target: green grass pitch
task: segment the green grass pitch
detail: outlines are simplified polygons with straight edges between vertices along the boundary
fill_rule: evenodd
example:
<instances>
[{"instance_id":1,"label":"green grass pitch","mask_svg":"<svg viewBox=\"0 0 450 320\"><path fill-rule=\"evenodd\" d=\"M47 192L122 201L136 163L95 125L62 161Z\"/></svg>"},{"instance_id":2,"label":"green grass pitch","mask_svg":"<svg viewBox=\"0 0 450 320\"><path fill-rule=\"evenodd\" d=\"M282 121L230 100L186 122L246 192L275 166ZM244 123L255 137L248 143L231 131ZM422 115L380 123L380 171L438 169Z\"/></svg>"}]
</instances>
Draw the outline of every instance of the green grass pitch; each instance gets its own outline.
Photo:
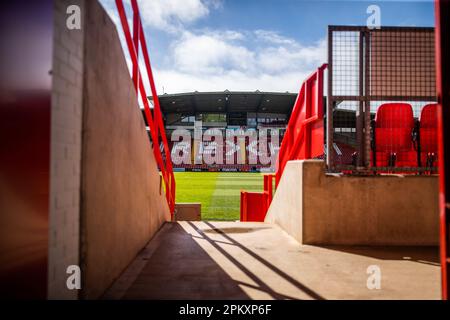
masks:
<instances>
[{"instance_id":1,"label":"green grass pitch","mask_svg":"<svg viewBox=\"0 0 450 320\"><path fill-rule=\"evenodd\" d=\"M263 191L263 176L259 173L233 172L175 172L176 188L176 202L200 202L202 209L202 220L239 220L240 204L240 190L253 191Z\"/></svg>"}]
</instances>

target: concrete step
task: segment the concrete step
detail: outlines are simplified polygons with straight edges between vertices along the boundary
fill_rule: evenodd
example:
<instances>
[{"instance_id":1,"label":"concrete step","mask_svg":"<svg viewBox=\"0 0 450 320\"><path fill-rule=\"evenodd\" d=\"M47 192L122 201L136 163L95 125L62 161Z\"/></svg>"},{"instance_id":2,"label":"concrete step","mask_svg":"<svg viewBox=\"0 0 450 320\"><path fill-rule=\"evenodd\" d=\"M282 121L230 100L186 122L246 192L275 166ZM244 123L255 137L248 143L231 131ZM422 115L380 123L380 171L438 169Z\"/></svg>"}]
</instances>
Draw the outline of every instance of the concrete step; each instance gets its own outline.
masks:
<instances>
[{"instance_id":1,"label":"concrete step","mask_svg":"<svg viewBox=\"0 0 450 320\"><path fill-rule=\"evenodd\" d=\"M180 221L165 224L155 237L139 255L105 295L105 299L436 299L440 298L438 251L435 247L414 248L410 247L321 247L301 245L277 226L267 223L243 222ZM367 289L368 266L378 266L381 273L381 289Z\"/></svg>"}]
</instances>

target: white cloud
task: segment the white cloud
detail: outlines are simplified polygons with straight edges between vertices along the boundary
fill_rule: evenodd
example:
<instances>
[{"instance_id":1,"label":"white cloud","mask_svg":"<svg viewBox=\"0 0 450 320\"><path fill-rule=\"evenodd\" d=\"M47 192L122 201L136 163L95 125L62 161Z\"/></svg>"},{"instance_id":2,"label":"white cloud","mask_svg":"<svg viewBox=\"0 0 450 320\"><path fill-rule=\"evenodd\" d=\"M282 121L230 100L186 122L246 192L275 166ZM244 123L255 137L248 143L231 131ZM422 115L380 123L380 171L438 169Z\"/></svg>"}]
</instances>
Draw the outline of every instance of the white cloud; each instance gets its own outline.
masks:
<instances>
[{"instance_id":1,"label":"white cloud","mask_svg":"<svg viewBox=\"0 0 450 320\"><path fill-rule=\"evenodd\" d=\"M227 71L221 74L213 74L207 77L203 77L195 74L182 72L177 70L157 69L155 72L155 79L158 84L158 94L163 94L162 87L164 87L164 92L169 93L175 93L199 91L222 91L226 90L245 91L254 91L258 90L263 91L283 92L287 91L297 93L303 81L310 72L294 71L276 75L272 75L264 73L256 76L233 70Z\"/></svg>"},{"instance_id":2,"label":"white cloud","mask_svg":"<svg viewBox=\"0 0 450 320\"><path fill-rule=\"evenodd\" d=\"M211 9L216 10L222 8L223 4L222 0L138 0L138 4L140 11L142 22L144 26L148 26L171 33L177 32L184 29L187 25L196 21L209 15ZM116 24L120 21L116 13L116 6L113 0L100 0ZM124 0L124 5L130 18L132 14L130 0Z\"/></svg>"},{"instance_id":3,"label":"white cloud","mask_svg":"<svg viewBox=\"0 0 450 320\"><path fill-rule=\"evenodd\" d=\"M294 41L294 42L277 46L270 46L260 53L258 57L260 67L268 72L282 72L294 69L309 69L313 66L317 65L317 66L326 61L326 49L327 45L325 39L319 41L315 44L310 46L303 46Z\"/></svg>"},{"instance_id":4,"label":"white cloud","mask_svg":"<svg viewBox=\"0 0 450 320\"><path fill-rule=\"evenodd\" d=\"M310 46L303 46L294 39L284 37L272 31L259 30L254 32L220 31L207 30L199 33L185 32L182 37L172 43L170 53L167 59L166 67L158 68L157 79L159 92L163 85L166 92L171 93L197 90L202 91L245 90L284 91L297 92L304 78L316 68L326 61L326 41L322 40Z\"/></svg>"},{"instance_id":5,"label":"white cloud","mask_svg":"<svg viewBox=\"0 0 450 320\"><path fill-rule=\"evenodd\" d=\"M214 33L207 34L195 35L187 31L181 38L173 43L172 48L172 56L174 65L178 70L195 74L214 74L223 73L226 69L235 70L246 70L251 67L254 57L254 53L243 46L235 44L233 40L242 37L237 33L224 33L232 37L221 37L222 33L212 34Z\"/></svg>"},{"instance_id":6,"label":"white cloud","mask_svg":"<svg viewBox=\"0 0 450 320\"><path fill-rule=\"evenodd\" d=\"M275 44L291 45L295 45L296 41L292 39L282 36L277 33L273 31L267 30L258 30L254 31L254 33L257 38L262 41Z\"/></svg>"},{"instance_id":7,"label":"white cloud","mask_svg":"<svg viewBox=\"0 0 450 320\"><path fill-rule=\"evenodd\" d=\"M143 23L149 26L170 32L180 29L182 25L194 22L195 21L208 15L210 11L208 4L214 8L217 7L217 1L187 0L141 0L139 3Z\"/></svg>"},{"instance_id":8,"label":"white cloud","mask_svg":"<svg viewBox=\"0 0 450 320\"><path fill-rule=\"evenodd\" d=\"M142 20L145 26L155 27L168 32L165 35L170 42L169 46L163 49L165 53L163 61L153 61L154 74L158 92L172 93L192 91L255 90L266 91L297 92L306 76L326 61L326 39L306 46L293 39L271 30L193 30L188 28L189 24L208 15L211 9L218 9L223 5L223 0L139 0ZM113 0L101 0L118 26L126 57L129 59Z\"/></svg>"}]
</instances>

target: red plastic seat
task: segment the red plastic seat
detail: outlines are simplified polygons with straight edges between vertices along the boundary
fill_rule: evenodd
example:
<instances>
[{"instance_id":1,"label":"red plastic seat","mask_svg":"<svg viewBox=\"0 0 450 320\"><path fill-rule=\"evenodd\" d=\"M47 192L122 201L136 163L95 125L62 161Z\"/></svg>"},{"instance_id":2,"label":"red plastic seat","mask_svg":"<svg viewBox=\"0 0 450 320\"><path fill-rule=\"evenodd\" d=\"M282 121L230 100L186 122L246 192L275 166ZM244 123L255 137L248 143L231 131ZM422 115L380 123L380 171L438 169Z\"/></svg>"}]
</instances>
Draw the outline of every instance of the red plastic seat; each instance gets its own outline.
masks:
<instances>
[{"instance_id":1,"label":"red plastic seat","mask_svg":"<svg viewBox=\"0 0 450 320\"><path fill-rule=\"evenodd\" d=\"M400 167L417 167L417 153L414 149L412 138L412 134L414 127L414 122L413 111L411 105L406 103L385 103L379 107L375 119L375 141L376 163L376 167L387 167L391 166ZM373 164L373 155L372 157L372 166Z\"/></svg>"},{"instance_id":2,"label":"red plastic seat","mask_svg":"<svg viewBox=\"0 0 450 320\"><path fill-rule=\"evenodd\" d=\"M437 154L438 148L437 141L437 104L429 104L424 106L421 112L420 121L420 126L419 133L420 137L421 155L421 166L425 167L432 166L437 166Z\"/></svg>"}]
</instances>

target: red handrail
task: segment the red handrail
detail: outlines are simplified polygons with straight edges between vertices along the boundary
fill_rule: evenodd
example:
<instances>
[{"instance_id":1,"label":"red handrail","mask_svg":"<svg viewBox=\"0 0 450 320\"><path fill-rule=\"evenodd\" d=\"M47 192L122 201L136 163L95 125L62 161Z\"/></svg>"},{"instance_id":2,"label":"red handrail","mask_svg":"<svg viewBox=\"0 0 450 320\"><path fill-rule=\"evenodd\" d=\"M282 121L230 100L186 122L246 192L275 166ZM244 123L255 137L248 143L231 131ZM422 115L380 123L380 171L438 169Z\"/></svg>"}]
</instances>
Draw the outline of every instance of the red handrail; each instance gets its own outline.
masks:
<instances>
[{"instance_id":1,"label":"red handrail","mask_svg":"<svg viewBox=\"0 0 450 320\"><path fill-rule=\"evenodd\" d=\"M303 82L302 86L295 102L291 116L277 158L276 183L277 187L281 178L285 165L289 160L308 159L323 155L324 151L323 94L323 72L328 64L324 64L311 75ZM240 217L241 221L264 221L266 215L271 203L273 194L272 185L272 179L274 175L264 175L264 192L251 192L241 191L241 196Z\"/></svg>"},{"instance_id":2,"label":"red handrail","mask_svg":"<svg viewBox=\"0 0 450 320\"><path fill-rule=\"evenodd\" d=\"M123 2L123 0L116 0L116 4L120 18L132 63L132 79L138 96L139 92L144 105L144 111L147 122L148 123L153 144L153 151L164 182L166 197L171 214L173 215L175 204L175 181L170 152L165 132L163 120L149 57L145 37L139 12L139 8L136 0L131 0L131 4L133 12L133 36L132 38ZM152 114L140 70L138 56L140 44L141 46L145 66L147 73L153 99L153 114ZM165 154L165 162L159 147L161 141L163 145Z\"/></svg>"},{"instance_id":3,"label":"red handrail","mask_svg":"<svg viewBox=\"0 0 450 320\"><path fill-rule=\"evenodd\" d=\"M293 160L309 159L323 155L324 151L323 130L323 72L328 64L323 64L303 82L302 86L295 102L293 109L277 158L276 181L276 185L278 185L287 162Z\"/></svg>"}]
</instances>

